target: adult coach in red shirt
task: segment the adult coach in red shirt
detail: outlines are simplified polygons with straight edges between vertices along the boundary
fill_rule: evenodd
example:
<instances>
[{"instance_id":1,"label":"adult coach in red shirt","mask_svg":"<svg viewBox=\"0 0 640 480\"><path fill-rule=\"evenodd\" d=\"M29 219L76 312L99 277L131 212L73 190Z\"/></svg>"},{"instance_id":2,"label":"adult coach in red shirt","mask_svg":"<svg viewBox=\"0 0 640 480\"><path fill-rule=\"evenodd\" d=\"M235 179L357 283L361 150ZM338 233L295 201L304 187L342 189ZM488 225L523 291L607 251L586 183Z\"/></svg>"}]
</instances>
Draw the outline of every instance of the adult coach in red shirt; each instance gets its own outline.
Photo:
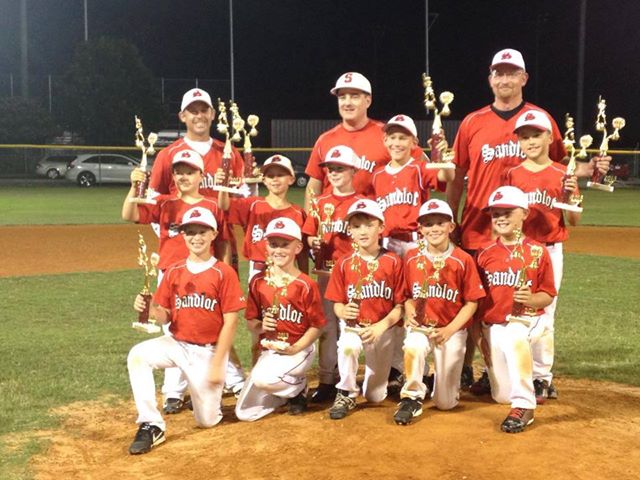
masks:
<instances>
[{"instance_id":1,"label":"adult coach in red shirt","mask_svg":"<svg viewBox=\"0 0 640 480\"><path fill-rule=\"evenodd\" d=\"M342 121L333 128L323 133L318 137L308 161L305 173L310 176L305 198L305 211L309 209L309 193L312 192L317 196L329 188L326 168L319 166L323 162L328 151L335 146L342 145L350 147L357 155L356 170L353 183L356 193L368 196L373 194L371 179L373 172L377 167L386 165L389 161L390 157L383 141L383 122L368 118L368 109L372 103L372 91L370 81L361 74L356 72L347 72L340 76L330 92L338 98L338 111ZM412 157L420 159L423 154L422 150L417 146L412 150Z\"/></svg>"},{"instance_id":2,"label":"adult coach in red shirt","mask_svg":"<svg viewBox=\"0 0 640 480\"><path fill-rule=\"evenodd\" d=\"M562 162L566 156L566 151L562 143L562 135L556 123L550 115L542 109L524 100L523 89L528 80L524 59L518 50L504 49L495 54L491 63L488 81L494 95L493 103L469 114L462 121L454 143L456 169L455 180L447 185L447 199L456 219L464 186L464 178L467 177L467 192L458 234L461 246L471 254L492 240L490 217L482 213L482 208L487 204L490 194L500 186L504 173L509 169L520 164L525 158L514 131L516 121L520 113L532 109L543 111L551 120L553 141L548 154L553 161ZM595 165L602 171L608 170L610 157L592 158L589 163L579 163L576 170L577 176L590 176ZM463 384L469 385L473 378L470 367L474 351L473 345L468 345L465 365L470 366L463 371Z\"/></svg>"}]
</instances>

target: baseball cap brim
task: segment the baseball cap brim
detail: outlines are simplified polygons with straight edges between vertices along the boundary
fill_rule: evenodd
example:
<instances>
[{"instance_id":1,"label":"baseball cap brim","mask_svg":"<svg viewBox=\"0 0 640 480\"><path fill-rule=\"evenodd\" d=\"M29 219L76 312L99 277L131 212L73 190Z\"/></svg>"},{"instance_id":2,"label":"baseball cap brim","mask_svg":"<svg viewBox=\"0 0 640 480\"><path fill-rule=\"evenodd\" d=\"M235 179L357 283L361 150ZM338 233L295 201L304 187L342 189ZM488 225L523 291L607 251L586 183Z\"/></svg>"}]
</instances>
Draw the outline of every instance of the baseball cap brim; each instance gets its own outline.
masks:
<instances>
[{"instance_id":1,"label":"baseball cap brim","mask_svg":"<svg viewBox=\"0 0 640 480\"><path fill-rule=\"evenodd\" d=\"M296 240L301 241L301 238L299 238L295 236L283 233L277 232L272 232L265 235L264 238L282 238L288 240Z\"/></svg>"},{"instance_id":2,"label":"baseball cap brim","mask_svg":"<svg viewBox=\"0 0 640 480\"><path fill-rule=\"evenodd\" d=\"M260 167L260 169L263 175L266 174L267 171L272 168L277 168L281 170L285 171L290 175L295 176L295 172L287 166L281 163L271 163L273 164L264 165Z\"/></svg>"}]
</instances>

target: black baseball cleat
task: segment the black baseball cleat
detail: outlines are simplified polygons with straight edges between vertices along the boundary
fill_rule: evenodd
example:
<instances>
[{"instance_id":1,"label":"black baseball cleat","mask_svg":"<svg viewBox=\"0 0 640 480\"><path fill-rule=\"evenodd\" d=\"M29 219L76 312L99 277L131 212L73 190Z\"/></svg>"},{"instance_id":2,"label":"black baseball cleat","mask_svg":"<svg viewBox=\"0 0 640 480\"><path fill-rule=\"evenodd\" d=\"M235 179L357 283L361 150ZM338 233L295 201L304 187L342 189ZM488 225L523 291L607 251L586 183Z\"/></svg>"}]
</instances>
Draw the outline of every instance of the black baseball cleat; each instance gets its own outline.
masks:
<instances>
[{"instance_id":1,"label":"black baseball cleat","mask_svg":"<svg viewBox=\"0 0 640 480\"><path fill-rule=\"evenodd\" d=\"M129 453L133 455L148 453L153 448L162 443L166 440L165 435L163 430L156 426L148 423L142 423L137 432L133 442L129 448Z\"/></svg>"},{"instance_id":2,"label":"black baseball cleat","mask_svg":"<svg viewBox=\"0 0 640 480\"><path fill-rule=\"evenodd\" d=\"M333 406L329 410L329 414L331 419L337 420L345 418L347 416L348 412L356 408L356 399L349 397L349 392L345 391L338 390L336 396Z\"/></svg>"},{"instance_id":3,"label":"black baseball cleat","mask_svg":"<svg viewBox=\"0 0 640 480\"><path fill-rule=\"evenodd\" d=\"M548 397L549 388L549 384L546 380L542 380L534 379L533 384L535 393L536 403L539 405L544 404Z\"/></svg>"},{"instance_id":4,"label":"black baseball cleat","mask_svg":"<svg viewBox=\"0 0 640 480\"><path fill-rule=\"evenodd\" d=\"M479 379L473 383L469 389L472 394L478 396L489 394L491 393L491 386L487 371L484 371Z\"/></svg>"},{"instance_id":5,"label":"black baseball cleat","mask_svg":"<svg viewBox=\"0 0 640 480\"><path fill-rule=\"evenodd\" d=\"M288 414L293 415L299 415L303 413L307 410L307 398L304 390L296 396L288 400Z\"/></svg>"},{"instance_id":6,"label":"black baseball cleat","mask_svg":"<svg viewBox=\"0 0 640 480\"><path fill-rule=\"evenodd\" d=\"M471 387L474 382L473 366L468 365L464 365L461 373L460 388L463 390L467 390Z\"/></svg>"},{"instance_id":7,"label":"black baseball cleat","mask_svg":"<svg viewBox=\"0 0 640 480\"><path fill-rule=\"evenodd\" d=\"M323 403L335 400L336 394L336 389L335 385L323 383L320 383L312 395L310 399L311 403Z\"/></svg>"},{"instance_id":8,"label":"black baseball cleat","mask_svg":"<svg viewBox=\"0 0 640 480\"><path fill-rule=\"evenodd\" d=\"M548 387L548 399L558 399L558 391L553 383L554 382L551 382Z\"/></svg>"},{"instance_id":9,"label":"black baseball cleat","mask_svg":"<svg viewBox=\"0 0 640 480\"><path fill-rule=\"evenodd\" d=\"M178 414L189 406L181 399L177 398L166 398L163 408L163 412L166 414ZM190 398L188 401L190 405L191 403Z\"/></svg>"},{"instance_id":10,"label":"black baseball cleat","mask_svg":"<svg viewBox=\"0 0 640 480\"><path fill-rule=\"evenodd\" d=\"M409 398L403 398L399 404L399 408L394 415L394 420L396 424L401 425L408 425L412 421L414 417L420 416L422 413L422 402L416 399L416 400Z\"/></svg>"},{"instance_id":11,"label":"black baseball cleat","mask_svg":"<svg viewBox=\"0 0 640 480\"><path fill-rule=\"evenodd\" d=\"M435 378L435 376L436 375L432 374L427 376L423 376L423 383L425 384L426 388L425 399L432 391L433 393Z\"/></svg>"},{"instance_id":12,"label":"black baseball cleat","mask_svg":"<svg viewBox=\"0 0 640 480\"><path fill-rule=\"evenodd\" d=\"M404 384L404 375L398 370L392 367L391 366L390 372L388 378L387 392L388 396L398 395Z\"/></svg>"},{"instance_id":13,"label":"black baseball cleat","mask_svg":"<svg viewBox=\"0 0 640 480\"><path fill-rule=\"evenodd\" d=\"M529 425L533 423L534 419L534 409L512 408L509 414L501 424L501 431L508 433L520 433Z\"/></svg>"}]
</instances>

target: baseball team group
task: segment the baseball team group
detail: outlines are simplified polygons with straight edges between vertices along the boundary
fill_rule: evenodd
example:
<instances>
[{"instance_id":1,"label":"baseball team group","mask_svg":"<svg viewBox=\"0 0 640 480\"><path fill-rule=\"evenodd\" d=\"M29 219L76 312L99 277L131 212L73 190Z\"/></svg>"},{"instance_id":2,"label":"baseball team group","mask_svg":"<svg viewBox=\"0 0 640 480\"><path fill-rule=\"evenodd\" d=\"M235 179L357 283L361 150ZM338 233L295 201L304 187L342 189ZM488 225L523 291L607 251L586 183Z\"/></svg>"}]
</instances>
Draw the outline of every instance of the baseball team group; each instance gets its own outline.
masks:
<instances>
[{"instance_id":1,"label":"baseball team group","mask_svg":"<svg viewBox=\"0 0 640 480\"><path fill-rule=\"evenodd\" d=\"M399 112L384 123L367 117L373 98L370 81L353 71L341 75L330 92L337 100L340 123L317 138L305 170L309 177L304 206L291 203L287 194L296 177L290 159L273 154L259 167L266 196L247 186L242 196L217 187L230 175L242 178L245 165L241 154L210 134L216 111L207 92L196 87L184 94L179 115L187 134L157 154L148 186L155 196L153 203L133 203L136 183L145 180L145 171L136 168L121 214L125 220L159 226L158 287L149 305L143 294L136 297L133 307L164 327L164 334L133 346L126 361L138 416L138 430L128 452L139 455L166 441L164 415L191 409L198 427L212 427L222 420L221 400L225 392L236 396L235 414L240 421L255 421L283 407L291 416L304 413L309 402L328 405L328 417L340 421L357 409L360 393L368 403L396 396L399 401L392 420L406 426L423 413L423 404L431 399L435 408L449 411L458 405L461 388L511 406L500 430L509 433L521 432L533 422L536 406L559 394L552 380L555 309L563 271L563 244L568 235L566 224L578 224L581 208L556 208L567 193L578 199L578 178L609 170L609 156L598 156L567 170L567 150L557 124L546 111L522 99L528 76L521 52L507 48L493 55L487 79L495 98L491 104L465 116L451 148L443 136L430 139L431 159L424 154L413 119ZM234 337L242 310L252 338L252 366L246 374L234 349ZM248 286L242 288L233 259L239 250L249 262ZM153 370L164 369L162 412L157 402ZM310 391L306 375L318 354L318 386ZM484 367L476 379L471 365L478 347ZM447 154L454 164L446 168L432 159ZM430 198L430 189L446 192L446 201ZM357 378L363 353L364 378Z\"/></svg>"}]
</instances>

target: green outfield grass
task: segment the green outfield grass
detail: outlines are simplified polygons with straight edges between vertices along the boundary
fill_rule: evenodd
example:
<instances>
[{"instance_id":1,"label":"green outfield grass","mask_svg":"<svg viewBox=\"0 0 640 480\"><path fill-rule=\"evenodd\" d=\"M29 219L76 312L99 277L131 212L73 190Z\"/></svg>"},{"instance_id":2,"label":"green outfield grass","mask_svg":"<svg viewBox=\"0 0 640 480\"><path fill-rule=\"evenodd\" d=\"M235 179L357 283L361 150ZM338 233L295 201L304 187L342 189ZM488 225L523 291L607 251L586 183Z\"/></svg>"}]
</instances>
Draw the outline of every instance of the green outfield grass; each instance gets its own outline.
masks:
<instances>
[{"instance_id":1,"label":"green outfield grass","mask_svg":"<svg viewBox=\"0 0 640 480\"><path fill-rule=\"evenodd\" d=\"M1 187L0 192L0 225L47 224L102 224L121 223L120 214L123 200L128 190L126 186L114 186L83 189L76 186L40 186L36 187ZM630 226L640 226L640 188L619 188L613 193L609 193L585 189L583 225ZM304 189L292 188L290 192L290 201L303 205ZM443 194L435 194L439 198L443 198Z\"/></svg>"},{"instance_id":2,"label":"green outfield grass","mask_svg":"<svg viewBox=\"0 0 640 480\"><path fill-rule=\"evenodd\" d=\"M61 420L52 414L52 409L75 401L92 400L110 395L125 399L131 398L126 366L126 355L132 345L149 337L129 328L135 315L130 307L134 294L140 287L140 271L134 270L108 273L85 273L0 279L0 302L4 305L3 338L0 347L4 362L0 379L0 472L0 478L29 478L24 472L28 458L46 444L31 438L30 433L58 426ZM557 361L555 371L557 375L609 380L639 386L640 331L634 326L640 314L640 281L638 260L571 254L565 256L565 280L562 287L556 324ZM236 340L237 349L245 366L249 361L249 335L242 321ZM28 439L17 451L4 445L3 435L21 433Z\"/></svg>"}]
</instances>

